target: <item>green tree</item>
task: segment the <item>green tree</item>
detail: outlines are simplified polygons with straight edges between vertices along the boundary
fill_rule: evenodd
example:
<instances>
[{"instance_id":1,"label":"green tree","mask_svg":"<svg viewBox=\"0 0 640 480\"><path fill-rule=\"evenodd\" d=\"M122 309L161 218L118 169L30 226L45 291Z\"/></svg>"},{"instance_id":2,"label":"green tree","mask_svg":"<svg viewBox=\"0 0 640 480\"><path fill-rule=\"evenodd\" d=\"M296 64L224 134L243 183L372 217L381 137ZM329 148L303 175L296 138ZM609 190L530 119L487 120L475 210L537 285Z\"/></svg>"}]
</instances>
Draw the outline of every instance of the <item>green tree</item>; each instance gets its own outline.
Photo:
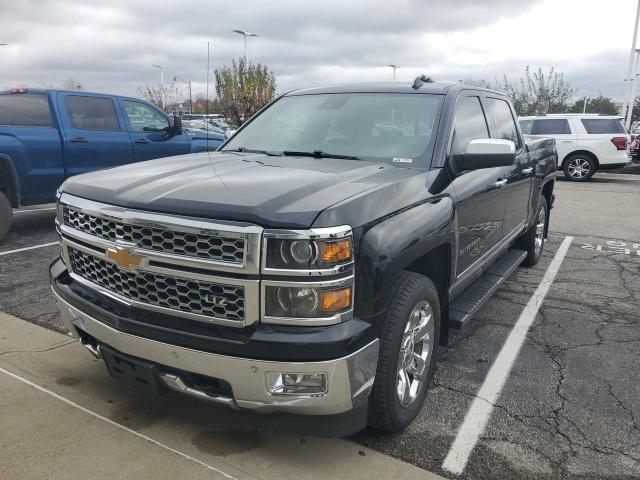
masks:
<instances>
[{"instance_id":1,"label":"green tree","mask_svg":"<svg viewBox=\"0 0 640 480\"><path fill-rule=\"evenodd\" d=\"M618 108L612 98L603 96L601 93L599 96L590 98L588 97L583 97L577 100L573 105L570 110L573 113L584 113L582 112L590 113L612 115L618 115ZM586 109L584 108L586 99Z\"/></svg>"},{"instance_id":2,"label":"green tree","mask_svg":"<svg viewBox=\"0 0 640 480\"><path fill-rule=\"evenodd\" d=\"M570 100L574 93L574 89L569 81L565 78L563 73L557 72L552 68L546 73L540 68L533 72L527 65L523 77L513 82L504 74L500 87L511 99L518 115L532 115L548 113L562 113L568 110Z\"/></svg>"},{"instance_id":3,"label":"green tree","mask_svg":"<svg viewBox=\"0 0 640 480\"><path fill-rule=\"evenodd\" d=\"M637 122L640 121L640 97L637 97L634 101L632 114L631 123ZM627 112L623 112L624 115Z\"/></svg>"},{"instance_id":4,"label":"green tree","mask_svg":"<svg viewBox=\"0 0 640 480\"><path fill-rule=\"evenodd\" d=\"M238 126L244 122L261 108L275 98L276 82L274 74L265 65L248 63L245 57L240 57L237 61L233 60L230 67L225 66L215 70L216 90L222 112Z\"/></svg>"}]
</instances>

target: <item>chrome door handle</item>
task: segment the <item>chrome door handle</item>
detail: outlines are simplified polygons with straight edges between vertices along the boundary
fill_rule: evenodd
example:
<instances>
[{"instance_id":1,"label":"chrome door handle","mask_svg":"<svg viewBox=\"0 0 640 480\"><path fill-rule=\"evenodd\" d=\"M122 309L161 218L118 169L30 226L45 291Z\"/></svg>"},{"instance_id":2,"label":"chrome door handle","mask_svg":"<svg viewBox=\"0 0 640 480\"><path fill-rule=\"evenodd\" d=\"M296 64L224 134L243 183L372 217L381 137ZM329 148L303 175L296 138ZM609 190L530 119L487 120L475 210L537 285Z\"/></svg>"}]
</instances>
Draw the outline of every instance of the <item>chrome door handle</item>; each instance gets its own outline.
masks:
<instances>
[{"instance_id":1,"label":"chrome door handle","mask_svg":"<svg viewBox=\"0 0 640 480\"><path fill-rule=\"evenodd\" d=\"M530 167L522 170L521 171L522 174L527 175L531 174L533 171L533 169L534 168Z\"/></svg>"},{"instance_id":2,"label":"chrome door handle","mask_svg":"<svg viewBox=\"0 0 640 480\"><path fill-rule=\"evenodd\" d=\"M502 179L497 181L492 185L497 188L501 188L505 186L507 184L508 180L506 179Z\"/></svg>"}]
</instances>

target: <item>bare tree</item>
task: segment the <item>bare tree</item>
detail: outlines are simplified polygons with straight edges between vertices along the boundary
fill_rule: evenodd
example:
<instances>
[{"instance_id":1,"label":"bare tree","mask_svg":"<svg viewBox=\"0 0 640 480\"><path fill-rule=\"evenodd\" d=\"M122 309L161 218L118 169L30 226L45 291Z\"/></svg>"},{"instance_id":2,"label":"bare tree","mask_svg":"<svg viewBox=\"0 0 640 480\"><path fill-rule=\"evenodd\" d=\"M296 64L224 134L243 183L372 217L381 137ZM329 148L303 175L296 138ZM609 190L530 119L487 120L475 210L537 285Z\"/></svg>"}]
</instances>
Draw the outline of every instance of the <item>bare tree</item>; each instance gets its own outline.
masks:
<instances>
[{"instance_id":1,"label":"bare tree","mask_svg":"<svg viewBox=\"0 0 640 480\"><path fill-rule=\"evenodd\" d=\"M274 74L265 65L248 63L245 57L241 57L236 61L232 61L231 67L224 67L214 71L216 82L216 92L224 115L232 120L236 125L240 125L265 105L275 98L276 82Z\"/></svg>"},{"instance_id":2,"label":"bare tree","mask_svg":"<svg viewBox=\"0 0 640 480\"><path fill-rule=\"evenodd\" d=\"M207 100L204 94L197 94L194 101L193 108L193 113L198 113L202 114L211 113L223 113L222 109L219 98L209 99L207 106Z\"/></svg>"},{"instance_id":3,"label":"bare tree","mask_svg":"<svg viewBox=\"0 0 640 480\"><path fill-rule=\"evenodd\" d=\"M566 112L569 108L570 101L575 91L571 84L562 73L556 72L553 67L546 73L540 68L532 72L528 65L525 69L524 76L512 83L505 74L500 87L511 99L518 115L532 115L548 113L557 113Z\"/></svg>"},{"instance_id":4,"label":"bare tree","mask_svg":"<svg viewBox=\"0 0 640 480\"><path fill-rule=\"evenodd\" d=\"M139 96L147 101L162 109L163 89L164 88L164 99L170 98L170 87L166 85L163 87L162 85L155 87L148 85L143 88L139 87L137 90Z\"/></svg>"},{"instance_id":5,"label":"bare tree","mask_svg":"<svg viewBox=\"0 0 640 480\"><path fill-rule=\"evenodd\" d=\"M72 77L70 78L69 78L63 82L63 89L70 90L78 90L82 89L82 83L78 80Z\"/></svg>"}]
</instances>

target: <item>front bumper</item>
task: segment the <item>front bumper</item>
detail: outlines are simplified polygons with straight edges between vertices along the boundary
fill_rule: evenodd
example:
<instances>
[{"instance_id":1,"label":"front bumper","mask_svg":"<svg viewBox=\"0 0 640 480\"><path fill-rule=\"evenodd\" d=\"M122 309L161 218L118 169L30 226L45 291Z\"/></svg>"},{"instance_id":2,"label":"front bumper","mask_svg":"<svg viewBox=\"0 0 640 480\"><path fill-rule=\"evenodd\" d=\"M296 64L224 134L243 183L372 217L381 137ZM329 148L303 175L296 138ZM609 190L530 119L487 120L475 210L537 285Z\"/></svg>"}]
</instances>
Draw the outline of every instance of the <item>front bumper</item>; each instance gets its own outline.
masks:
<instances>
[{"instance_id":1,"label":"front bumper","mask_svg":"<svg viewBox=\"0 0 640 480\"><path fill-rule=\"evenodd\" d=\"M375 339L358 350L346 356L332 360L305 362L286 362L248 359L196 350L144 338L119 331L101 322L70 304L53 290L54 296L60 309L62 319L70 332L78 339L82 331L98 341L128 355L149 361L172 370L179 370L225 381L231 386L232 396L210 396L208 400L229 405L234 408L247 409L262 413L282 412L309 415L336 415L364 406L373 384L378 357L379 341ZM314 373L321 372L327 375L327 392L322 395L272 395L267 391L266 372Z\"/></svg>"}]
</instances>

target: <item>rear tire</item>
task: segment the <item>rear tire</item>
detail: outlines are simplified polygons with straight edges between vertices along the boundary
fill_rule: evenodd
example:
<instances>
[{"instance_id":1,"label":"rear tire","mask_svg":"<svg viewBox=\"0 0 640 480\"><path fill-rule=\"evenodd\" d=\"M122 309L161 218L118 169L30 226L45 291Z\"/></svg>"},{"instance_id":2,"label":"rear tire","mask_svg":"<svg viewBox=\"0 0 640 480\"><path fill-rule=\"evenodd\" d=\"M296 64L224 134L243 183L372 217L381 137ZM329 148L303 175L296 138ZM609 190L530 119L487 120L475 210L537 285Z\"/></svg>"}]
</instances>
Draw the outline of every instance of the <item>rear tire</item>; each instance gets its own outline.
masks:
<instances>
[{"instance_id":1,"label":"rear tire","mask_svg":"<svg viewBox=\"0 0 640 480\"><path fill-rule=\"evenodd\" d=\"M392 295L382 328L378 365L373 389L370 397L369 416L369 424L378 429L390 432L400 431L412 422L423 406L431 379L435 370L435 349L439 342L440 324L440 309L439 298L435 285L426 277L416 273L402 272L392 287Z\"/></svg>"},{"instance_id":2,"label":"rear tire","mask_svg":"<svg viewBox=\"0 0 640 480\"><path fill-rule=\"evenodd\" d=\"M596 163L594 159L587 155L579 153L575 153L571 155L564 161L563 166L564 175L568 180L576 182L582 182L590 180L596 171Z\"/></svg>"},{"instance_id":3,"label":"rear tire","mask_svg":"<svg viewBox=\"0 0 640 480\"><path fill-rule=\"evenodd\" d=\"M523 260L522 265L529 267L535 266L539 262L544 246L547 228L548 216L548 204L545 196L541 196L537 213L536 214L534 223L520 239L517 245L527 252L527 257Z\"/></svg>"},{"instance_id":4,"label":"rear tire","mask_svg":"<svg viewBox=\"0 0 640 480\"><path fill-rule=\"evenodd\" d=\"M11 226L13 214L12 207L10 202L4 193L0 191L0 242L4 239L9 230Z\"/></svg>"}]
</instances>

